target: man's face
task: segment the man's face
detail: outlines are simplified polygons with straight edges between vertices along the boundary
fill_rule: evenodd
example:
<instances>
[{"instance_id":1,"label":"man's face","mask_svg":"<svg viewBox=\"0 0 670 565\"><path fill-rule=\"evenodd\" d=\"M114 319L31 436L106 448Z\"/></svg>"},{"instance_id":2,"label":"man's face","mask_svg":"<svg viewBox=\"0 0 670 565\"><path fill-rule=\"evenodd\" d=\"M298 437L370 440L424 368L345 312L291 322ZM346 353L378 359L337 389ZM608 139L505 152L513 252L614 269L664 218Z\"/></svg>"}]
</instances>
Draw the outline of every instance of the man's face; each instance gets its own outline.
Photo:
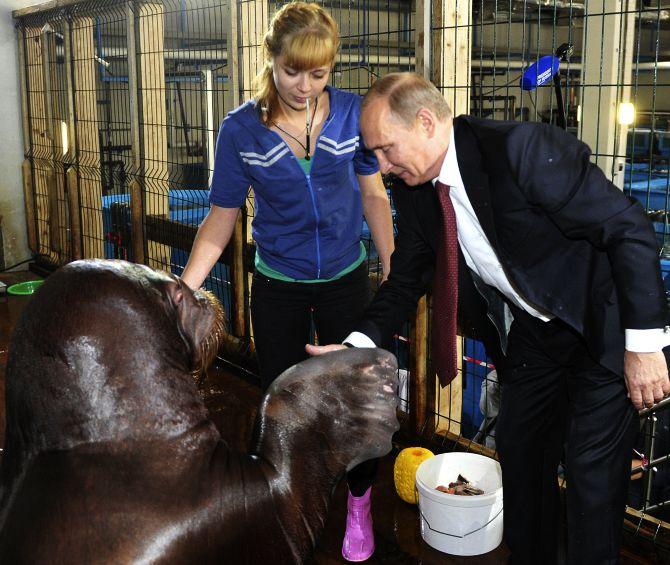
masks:
<instances>
[{"instance_id":1,"label":"man's face","mask_svg":"<svg viewBox=\"0 0 670 565\"><path fill-rule=\"evenodd\" d=\"M369 104L361 116L361 130L366 147L373 150L379 162L382 174L392 173L402 179L407 185L414 186L431 180L439 174L439 167L432 137L418 118L410 127L404 124L393 115L384 99L378 98Z\"/></svg>"}]
</instances>

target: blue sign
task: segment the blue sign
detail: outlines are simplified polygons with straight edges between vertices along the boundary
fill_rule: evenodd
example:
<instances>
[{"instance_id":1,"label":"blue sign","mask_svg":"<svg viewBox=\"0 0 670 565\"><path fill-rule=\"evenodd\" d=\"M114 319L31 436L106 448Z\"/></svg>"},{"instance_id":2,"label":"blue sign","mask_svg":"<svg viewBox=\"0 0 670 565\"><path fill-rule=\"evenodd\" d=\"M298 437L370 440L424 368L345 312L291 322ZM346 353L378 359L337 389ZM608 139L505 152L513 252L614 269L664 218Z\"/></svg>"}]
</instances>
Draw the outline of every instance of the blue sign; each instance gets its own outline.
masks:
<instances>
[{"instance_id":1,"label":"blue sign","mask_svg":"<svg viewBox=\"0 0 670 565\"><path fill-rule=\"evenodd\" d=\"M523 74L521 80L521 89L531 91L551 80L559 70L560 59L554 55L549 55L540 58L537 62L532 64Z\"/></svg>"}]
</instances>

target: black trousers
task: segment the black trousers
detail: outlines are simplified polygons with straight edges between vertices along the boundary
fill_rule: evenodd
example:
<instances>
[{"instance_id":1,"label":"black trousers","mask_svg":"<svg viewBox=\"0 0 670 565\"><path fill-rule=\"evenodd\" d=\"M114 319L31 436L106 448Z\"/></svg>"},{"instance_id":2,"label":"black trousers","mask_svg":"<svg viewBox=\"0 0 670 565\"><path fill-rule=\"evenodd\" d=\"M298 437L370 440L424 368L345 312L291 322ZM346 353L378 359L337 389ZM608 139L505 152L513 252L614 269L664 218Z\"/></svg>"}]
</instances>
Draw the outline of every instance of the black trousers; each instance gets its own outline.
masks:
<instances>
[{"instance_id":1,"label":"black trousers","mask_svg":"<svg viewBox=\"0 0 670 565\"><path fill-rule=\"evenodd\" d=\"M564 451L567 474L567 511L568 563L590 565L619 563L619 550L630 470L631 456L638 424L636 413L627 395L624 379L601 366L588 355L583 338L563 322L556 320L544 322L514 308L515 319L510 330L507 354L498 372L502 387L501 404L496 434L496 440L503 472L504 512L504 538L512 553L510 564L556 564L558 547L559 493L557 482L557 468Z\"/></svg>"},{"instance_id":2,"label":"black trousers","mask_svg":"<svg viewBox=\"0 0 670 565\"><path fill-rule=\"evenodd\" d=\"M305 345L309 340L313 323L321 344L340 343L353 329L363 314L371 298L371 290L366 264L362 263L358 268L337 280L323 283L295 283L269 278L257 272L253 276L251 295L251 313L256 349L258 357L263 391L286 369L306 359ZM359 465L346 474L349 487L354 496L361 496L371 485L376 474L377 460L372 460Z\"/></svg>"}]
</instances>

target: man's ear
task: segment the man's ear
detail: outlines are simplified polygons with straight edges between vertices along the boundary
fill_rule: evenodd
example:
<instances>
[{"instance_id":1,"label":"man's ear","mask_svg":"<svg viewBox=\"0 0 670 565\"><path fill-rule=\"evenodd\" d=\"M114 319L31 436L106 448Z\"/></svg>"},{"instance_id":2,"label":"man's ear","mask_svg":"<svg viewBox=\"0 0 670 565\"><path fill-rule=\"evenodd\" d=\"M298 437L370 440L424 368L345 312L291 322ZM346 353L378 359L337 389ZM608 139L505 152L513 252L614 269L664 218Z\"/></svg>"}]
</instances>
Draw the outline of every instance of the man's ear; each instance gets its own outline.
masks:
<instances>
[{"instance_id":1,"label":"man's ear","mask_svg":"<svg viewBox=\"0 0 670 565\"><path fill-rule=\"evenodd\" d=\"M417 111L416 116L417 124L421 131L430 139L435 135L436 127L436 117L434 113L428 108L422 107Z\"/></svg>"}]
</instances>

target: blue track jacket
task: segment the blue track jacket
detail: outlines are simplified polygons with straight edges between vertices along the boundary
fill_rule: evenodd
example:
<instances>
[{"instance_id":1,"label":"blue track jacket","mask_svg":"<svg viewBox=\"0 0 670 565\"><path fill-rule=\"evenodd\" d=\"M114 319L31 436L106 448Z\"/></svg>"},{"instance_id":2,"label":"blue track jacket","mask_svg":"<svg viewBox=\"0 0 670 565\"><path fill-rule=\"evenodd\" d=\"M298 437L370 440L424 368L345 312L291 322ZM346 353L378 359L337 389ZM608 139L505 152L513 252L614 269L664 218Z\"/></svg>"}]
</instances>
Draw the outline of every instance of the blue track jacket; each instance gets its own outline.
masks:
<instances>
[{"instance_id":1,"label":"blue track jacket","mask_svg":"<svg viewBox=\"0 0 670 565\"><path fill-rule=\"evenodd\" d=\"M371 175L380 169L372 152L364 148L359 132L360 96L327 86L330 99L330 113L317 140L313 141L312 174L306 175L295 156L282 138L262 124L255 101L251 100L229 113L222 122L217 141L215 162L209 203L222 207L233 208L243 206L250 185L255 195L255 215L252 225L252 233L262 260L270 267L289 277L301 280L332 278L359 258L362 221L362 202L356 174Z\"/></svg>"}]
</instances>

